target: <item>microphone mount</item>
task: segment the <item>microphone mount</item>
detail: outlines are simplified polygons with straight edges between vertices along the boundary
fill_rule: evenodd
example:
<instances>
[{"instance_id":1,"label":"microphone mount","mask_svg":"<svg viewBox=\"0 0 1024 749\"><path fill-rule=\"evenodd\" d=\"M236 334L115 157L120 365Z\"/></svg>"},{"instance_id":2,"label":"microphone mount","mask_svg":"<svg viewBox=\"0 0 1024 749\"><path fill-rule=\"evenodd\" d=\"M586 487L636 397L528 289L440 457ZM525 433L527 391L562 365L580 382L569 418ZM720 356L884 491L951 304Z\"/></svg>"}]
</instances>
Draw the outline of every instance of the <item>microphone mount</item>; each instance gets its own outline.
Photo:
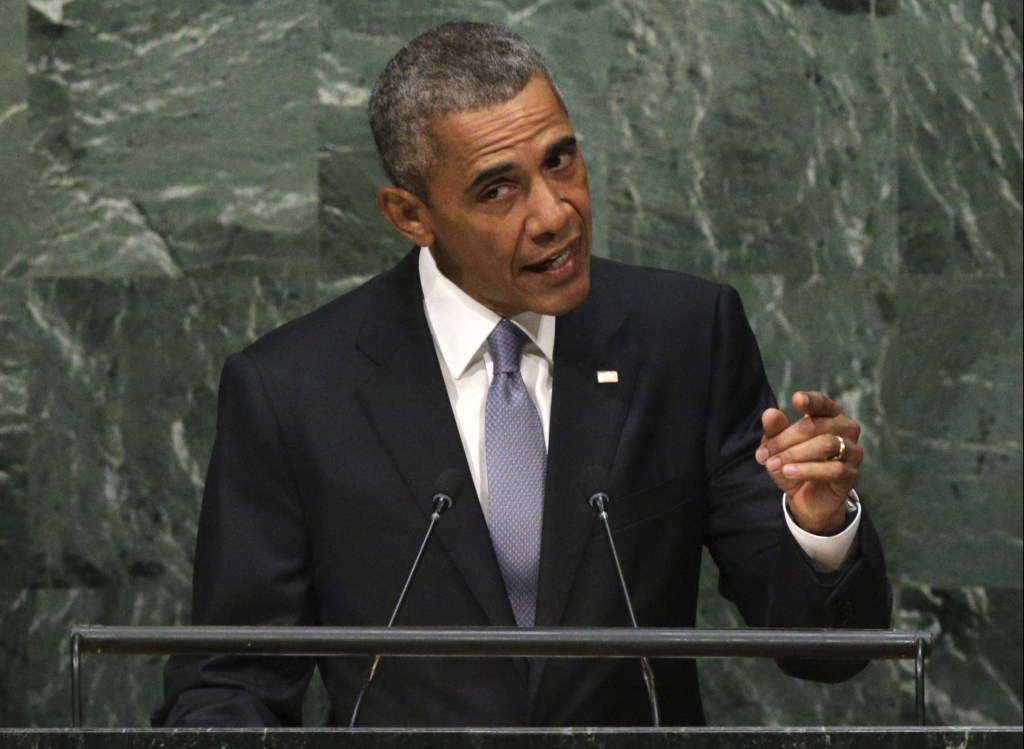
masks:
<instances>
[{"instance_id":1,"label":"microphone mount","mask_svg":"<svg viewBox=\"0 0 1024 749\"><path fill-rule=\"evenodd\" d=\"M391 629L399 614L433 532L440 518L454 503L461 494L464 487L463 474L456 469L450 468L442 471L435 482L435 492L432 499L433 509L428 527L425 533L418 551L386 627ZM355 727L364 698L375 677L381 659L381 655L375 655L356 700L350 720L349 727Z\"/></svg>"},{"instance_id":2,"label":"microphone mount","mask_svg":"<svg viewBox=\"0 0 1024 749\"><path fill-rule=\"evenodd\" d=\"M611 503L609 495L602 490L608 483L606 472L600 466L590 466L584 473L582 484L589 504L597 513L602 522L632 627L637 630L638 625L608 519L608 507ZM654 674L647 657L642 655L640 659L643 678L649 701L653 727L660 728L660 718Z\"/></svg>"}]
</instances>

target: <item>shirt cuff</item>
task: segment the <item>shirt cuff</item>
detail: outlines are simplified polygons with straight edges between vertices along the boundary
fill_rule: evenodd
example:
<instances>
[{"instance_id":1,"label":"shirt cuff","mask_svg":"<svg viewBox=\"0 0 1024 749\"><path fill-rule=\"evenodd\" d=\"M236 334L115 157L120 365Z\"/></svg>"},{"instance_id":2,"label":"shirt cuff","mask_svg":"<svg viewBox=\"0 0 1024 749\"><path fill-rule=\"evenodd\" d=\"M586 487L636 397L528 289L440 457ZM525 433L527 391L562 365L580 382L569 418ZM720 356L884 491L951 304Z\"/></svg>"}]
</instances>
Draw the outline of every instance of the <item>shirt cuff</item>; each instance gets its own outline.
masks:
<instances>
[{"instance_id":1,"label":"shirt cuff","mask_svg":"<svg viewBox=\"0 0 1024 749\"><path fill-rule=\"evenodd\" d=\"M833 536L821 536L809 533L798 526L791 516L787 503L787 497L783 493L783 506L786 522L792 535L809 559L812 569L818 573L830 573L839 570L850 557L861 517L859 495L852 489L847 499L847 510L851 513L846 526L841 532Z\"/></svg>"}]
</instances>

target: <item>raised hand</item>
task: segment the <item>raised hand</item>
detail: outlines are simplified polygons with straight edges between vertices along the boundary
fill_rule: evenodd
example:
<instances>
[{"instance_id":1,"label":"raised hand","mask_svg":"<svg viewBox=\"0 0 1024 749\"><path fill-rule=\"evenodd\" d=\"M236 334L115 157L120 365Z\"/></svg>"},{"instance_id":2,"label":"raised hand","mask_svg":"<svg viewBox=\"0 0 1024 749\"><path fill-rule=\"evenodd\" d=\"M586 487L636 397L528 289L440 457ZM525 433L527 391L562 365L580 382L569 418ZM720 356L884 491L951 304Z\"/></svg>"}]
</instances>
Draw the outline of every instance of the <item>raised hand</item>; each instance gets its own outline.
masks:
<instances>
[{"instance_id":1,"label":"raised hand","mask_svg":"<svg viewBox=\"0 0 1024 749\"><path fill-rule=\"evenodd\" d=\"M792 404L803 416L791 423L781 410L772 408L764 411L761 418L765 434L755 455L757 461L764 466L775 483L788 497L788 505L793 518L802 529L817 535L833 535L842 529L846 521L845 499L859 480L863 451L857 442L861 429L857 422L847 417L838 403L817 392L799 391L792 396Z\"/></svg>"}]
</instances>

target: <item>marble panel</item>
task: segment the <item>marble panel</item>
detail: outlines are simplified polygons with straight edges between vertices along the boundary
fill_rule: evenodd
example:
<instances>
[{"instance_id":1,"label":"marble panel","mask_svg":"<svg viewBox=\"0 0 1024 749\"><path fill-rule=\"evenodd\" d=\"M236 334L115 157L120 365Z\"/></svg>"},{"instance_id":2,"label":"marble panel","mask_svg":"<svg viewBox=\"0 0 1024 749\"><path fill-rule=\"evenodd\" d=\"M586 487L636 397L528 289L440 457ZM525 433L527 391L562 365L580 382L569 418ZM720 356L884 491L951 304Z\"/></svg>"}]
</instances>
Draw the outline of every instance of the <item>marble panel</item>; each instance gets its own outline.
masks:
<instances>
[{"instance_id":1,"label":"marble panel","mask_svg":"<svg viewBox=\"0 0 1024 749\"><path fill-rule=\"evenodd\" d=\"M906 579L901 581L896 590L897 613L894 625L906 628L924 629L933 633L933 650L928 662L926 691L930 723L940 725L1021 724L1023 716L1020 698L1024 669L1022 631L1019 623L1024 599L1020 587L981 587L943 588Z\"/></svg>"},{"instance_id":2,"label":"marble panel","mask_svg":"<svg viewBox=\"0 0 1024 749\"><path fill-rule=\"evenodd\" d=\"M32 624L26 581L31 573L30 551L33 543L30 531L31 496L28 491L31 420L28 406L30 381L29 370L33 324L24 303L24 290L19 283L0 279L0 725L29 725L30 714L25 705L25 685L15 675L25 673L29 665L28 643Z\"/></svg>"},{"instance_id":3,"label":"marble panel","mask_svg":"<svg viewBox=\"0 0 1024 749\"><path fill-rule=\"evenodd\" d=\"M895 580L893 628L926 630L933 634L933 650L927 661L926 680L927 721L929 725L1019 725L1021 721L1022 636L1019 624L1022 601L1020 588L937 588L905 580ZM839 684L821 684L786 677L771 661L750 659L708 659L699 664L701 689L709 724L722 726L909 725L915 721L914 664L910 661L876 661L850 680ZM744 626L735 609L716 595L717 575L710 557L706 553L698 626L719 627Z\"/></svg>"},{"instance_id":4,"label":"marble panel","mask_svg":"<svg viewBox=\"0 0 1024 749\"><path fill-rule=\"evenodd\" d=\"M1022 175L1021 12L1014 2L985 2L974 3L924 2L901 3L900 43L907 52L900 57L899 229L901 263L908 272L927 274L1020 275L1024 258L1021 248L1022 216Z\"/></svg>"},{"instance_id":5,"label":"marble panel","mask_svg":"<svg viewBox=\"0 0 1024 749\"><path fill-rule=\"evenodd\" d=\"M32 202L38 230L32 252L20 259L18 270L26 275L114 277L177 276L203 268L242 273L316 262L316 187L313 61L316 53L315 9L312 3L265 0L248 4L213 2L192 13L179 3L80 1L72 3L32 2L29 31L30 102L36 139L37 181Z\"/></svg>"},{"instance_id":6,"label":"marble panel","mask_svg":"<svg viewBox=\"0 0 1024 749\"><path fill-rule=\"evenodd\" d=\"M31 440L23 511L5 508L3 541L15 536L31 540L18 546L23 562L5 577L3 659L14 664L4 675L17 693L7 713L14 724L61 725L67 721L67 641L71 624L168 624L188 621L192 554L203 476L213 438L217 382L224 357L265 331L311 308L314 288L310 276L294 273L280 278L88 280L38 281L26 287L24 331L32 334L25 370ZM87 684L87 710L101 725L143 725L159 701L161 659L98 659Z\"/></svg>"},{"instance_id":7,"label":"marble panel","mask_svg":"<svg viewBox=\"0 0 1024 749\"><path fill-rule=\"evenodd\" d=\"M925 278L900 280L891 298L897 322L896 344L888 353L882 376L886 456L900 504L909 509L890 530L899 555L894 561L896 571L938 587L984 586L1022 588L1022 459L1021 426L1024 421L1022 405L1022 286L1020 278Z\"/></svg>"},{"instance_id":8,"label":"marble panel","mask_svg":"<svg viewBox=\"0 0 1024 749\"><path fill-rule=\"evenodd\" d=\"M75 624L156 626L188 621L188 590L171 580L138 580L124 585L99 588L52 588L20 591L15 597L0 589L0 621L4 634L4 646L0 651L0 662L5 677L0 682L0 725L62 727L71 725L70 627ZM81 661L84 727L149 727L149 716L162 703L163 656L117 656L86 654ZM325 692L315 676L304 707L306 726L326 725L329 708Z\"/></svg>"},{"instance_id":9,"label":"marble panel","mask_svg":"<svg viewBox=\"0 0 1024 749\"><path fill-rule=\"evenodd\" d=\"M0 176L0 273L0 277L7 275L9 266L15 258L26 251L27 233L27 193L31 175L27 156L29 145L25 36L27 14L24 3L19 0L0 0Z\"/></svg>"},{"instance_id":10,"label":"marble panel","mask_svg":"<svg viewBox=\"0 0 1024 749\"><path fill-rule=\"evenodd\" d=\"M28 493L28 471L31 428L28 406L31 321L24 306L23 289L14 282L0 280L0 589L16 596L25 576L27 550L30 545L28 518L31 499Z\"/></svg>"},{"instance_id":11,"label":"marble panel","mask_svg":"<svg viewBox=\"0 0 1024 749\"><path fill-rule=\"evenodd\" d=\"M846 682L838 684L821 684L787 677L772 661L760 659L705 659L698 664L702 695L709 724L719 726L902 725L914 723L913 672L897 661L880 661L869 664L865 670ZM736 609L717 595L717 571L709 555L705 551L697 626L726 628L745 626Z\"/></svg>"},{"instance_id":12,"label":"marble panel","mask_svg":"<svg viewBox=\"0 0 1024 749\"><path fill-rule=\"evenodd\" d=\"M58 727L71 725L70 626L77 623L155 625L166 623L170 617L182 614L188 600L180 586L164 579L140 579L132 583L102 588L71 587L41 589L29 592L25 605L31 613L31 624L25 660L28 667L11 672L8 677L19 689L25 712L33 725ZM163 657L84 656L82 660L82 691L85 726L142 727L148 725L148 716L161 701Z\"/></svg>"},{"instance_id":13,"label":"marble panel","mask_svg":"<svg viewBox=\"0 0 1024 749\"><path fill-rule=\"evenodd\" d=\"M311 306L312 286L304 275L296 274L271 279L259 278L164 280L67 280L33 284L27 300L41 338L31 364L32 452L30 462L31 525L33 538L33 585L44 587L115 587L149 579L176 586L186 601L200 494L214 429L216 391L221 363L227 354Z\"/></svg>"},{"instance_id":14,"label":"marble panel","mask_svg":"<svg viewBox=\"0 0 1024 749\"><path fill-rule=\"evenodd\" d=\"M31 628L32 613L28 604L30 593L27 589L10 588L6 584L0 587L0 673L4 674L0 681L0 726L33 726L32 715L27 705L27 675L30 669L29 654L29 640Z\"/></svg>"},{"instance_id":15,"label":"marble panel","mask_svg":"<svg viewBox=\"0 0 1024 749\"><path fill-rule=\"evenodd\" d=\"M896 121L894 105L896 28L894 19L861 14L844 16L816 4L772 0L757 4L654 1L616 3L620 52L611 59L609 99L616 138L609 180L612 255L631 262L685 269L708 276L730 279L745 272L802 275L890 271L895 267Z\"/></svg>"}]
</instances>

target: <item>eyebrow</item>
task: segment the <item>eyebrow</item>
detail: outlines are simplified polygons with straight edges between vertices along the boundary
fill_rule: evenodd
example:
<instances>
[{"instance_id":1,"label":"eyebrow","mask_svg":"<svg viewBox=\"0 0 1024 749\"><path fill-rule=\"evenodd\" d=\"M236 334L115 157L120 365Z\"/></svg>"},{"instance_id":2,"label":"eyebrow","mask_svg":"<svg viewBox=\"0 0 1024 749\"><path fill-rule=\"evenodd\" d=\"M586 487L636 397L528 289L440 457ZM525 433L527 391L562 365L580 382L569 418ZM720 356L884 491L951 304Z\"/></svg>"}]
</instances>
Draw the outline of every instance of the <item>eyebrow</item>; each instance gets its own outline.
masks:
<instances>
[{"instance_id":1,"label":"eyebrow","mask_svg":"<svg viewBox=\"0 0 1024 749\"><path fill-rule=\"evenodd\" d=\"M478 173L466 189L465 193L470 193L478 187L494 178L512 171L515 167L514 162L505 162L485 169ZM561 138L546 148L544 154L544 160L559 155L576 150L578 146L577 138L571 134Z\"/></svg>"},{"instance_id":2,"label":"eyebrow","mask_svg":"<svg viewBox=\"0 0 1024 749\"><path fill-rule=\"evenodd\" d=\"M515 165L511 162L507 162L487 168L478 173L471 183L465 188L465 193L471 193L480 186L494 178L502 175L512 170Z\"/></svg>"}]
</instances>

